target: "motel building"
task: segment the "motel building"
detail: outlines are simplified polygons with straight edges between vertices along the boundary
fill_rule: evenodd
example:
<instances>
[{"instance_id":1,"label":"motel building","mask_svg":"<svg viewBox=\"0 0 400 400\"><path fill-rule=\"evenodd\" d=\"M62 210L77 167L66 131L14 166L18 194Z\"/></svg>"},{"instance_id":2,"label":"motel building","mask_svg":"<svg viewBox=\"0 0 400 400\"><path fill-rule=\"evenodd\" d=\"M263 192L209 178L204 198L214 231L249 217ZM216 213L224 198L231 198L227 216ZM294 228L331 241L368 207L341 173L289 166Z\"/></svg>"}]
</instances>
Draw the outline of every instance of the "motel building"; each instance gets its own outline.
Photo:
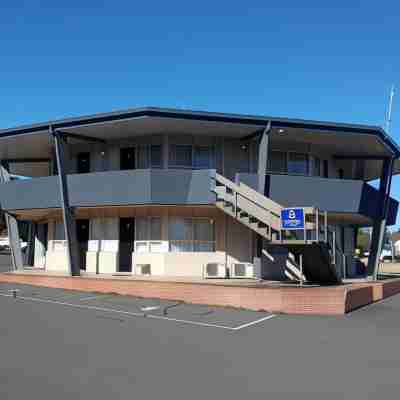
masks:
<instances>
[{"instance_id":1,"label":"motel building","mask_svg":"<svg viewBox=\"0 0 400 400\"><path fill-rule=\"evenodd\" d=\"M366 271L375 278L385 227L395 224L398 204L390 195L392 175L398 171L399 146L379 127L257 116L152 108L141 108L41 123L0 130L0 205L7 224L14 270L21 271L27 268L51 273L99 275L122 275L203 278L252 278L279 281L307 281L321 283L340 283L343 278L359 278L354 257L358 228L372 226L372 245ZM28 248L21 252L20 231L23 222L29 226L30 238ZM9 179L13 175L32 177L24 180ZM376 187L367 182L378 179Z\"/></svg>"}]
</instances>

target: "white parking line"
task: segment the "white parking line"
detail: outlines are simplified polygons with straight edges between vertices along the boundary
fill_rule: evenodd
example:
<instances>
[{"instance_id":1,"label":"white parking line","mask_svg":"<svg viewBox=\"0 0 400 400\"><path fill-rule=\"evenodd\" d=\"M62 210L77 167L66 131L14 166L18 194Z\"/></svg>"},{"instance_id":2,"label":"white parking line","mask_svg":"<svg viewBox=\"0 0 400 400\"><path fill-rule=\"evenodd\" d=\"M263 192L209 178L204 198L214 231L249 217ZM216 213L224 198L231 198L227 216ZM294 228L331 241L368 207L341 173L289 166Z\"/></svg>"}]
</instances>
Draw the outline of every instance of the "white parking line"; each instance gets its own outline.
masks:
<instances>
[{"instance_id":1,"label":"white parking line","mask_svg":"<svg viewBox=\"0 0 400 400\"><path fill-rule=\"evenodd\" d=\"M17 296L16 299L44 303L55 304L74 308L98 311L109 312L138 317L145 317L151 319L165 320L190 325L196 326L211 327L233 331L237 331L270 319L276 316L274 315L270 315L248 323L234 327L217 324L195 321L180 319L157 315L132 312L110 308L78 304L70 303L54 300L38 298L39 297ZM7 297L13 297L13 294L0 293L0 296Z\"/></svg>"},{"instance_id":2,"label":"white parking line","mask_svg":"<svg viewBox=\"0 0 400 400\"><path fill-rule=\"evenodd\" d=\"M109 296L109 294L104 294L100 295L95 295L87 297L79 298L79 301L84 301L96 299L104 297Z\"/></svg>"},{"instance_id":3,"label":"white parking line","mask_svg":"<svg viewBox=\"0 0 400 400\"><path fill-rule=\"evenodd\" d=\"M273 318L277 316L273 314L267 316L251 322L235 327L234 330L240 330L257 324L262 322Z\"/></svg>"}]
</instances>

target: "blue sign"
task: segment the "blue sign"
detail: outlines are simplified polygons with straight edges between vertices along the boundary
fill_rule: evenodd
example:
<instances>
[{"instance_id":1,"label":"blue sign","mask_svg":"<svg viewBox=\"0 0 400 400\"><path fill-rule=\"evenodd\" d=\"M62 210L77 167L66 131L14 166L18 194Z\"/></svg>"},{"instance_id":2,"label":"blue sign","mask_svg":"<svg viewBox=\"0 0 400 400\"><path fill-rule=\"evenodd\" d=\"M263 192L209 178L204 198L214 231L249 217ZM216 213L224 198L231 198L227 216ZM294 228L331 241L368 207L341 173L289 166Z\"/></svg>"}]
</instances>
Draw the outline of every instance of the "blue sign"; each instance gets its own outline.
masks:
<instances>
[{"instance_id":1,"label":"blue sign","mask_svg":"<svg viewBox=\"0 0 400 400\"><path fill-rule=\"evenodd\" d=\"M281 221L282 229L291 230L297 230L304 229L305 224L304 211L302 208L286 208L281 211Z\"/></svg>"}]
</instances>

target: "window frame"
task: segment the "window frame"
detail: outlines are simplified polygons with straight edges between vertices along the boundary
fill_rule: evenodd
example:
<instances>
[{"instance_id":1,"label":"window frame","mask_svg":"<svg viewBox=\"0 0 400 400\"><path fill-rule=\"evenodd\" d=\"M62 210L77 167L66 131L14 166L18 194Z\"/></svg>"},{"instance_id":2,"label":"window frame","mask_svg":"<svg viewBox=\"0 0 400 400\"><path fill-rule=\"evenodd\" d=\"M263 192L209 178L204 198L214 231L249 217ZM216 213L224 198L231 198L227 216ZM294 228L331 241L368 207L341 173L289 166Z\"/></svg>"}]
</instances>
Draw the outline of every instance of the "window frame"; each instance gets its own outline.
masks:
<instances>
[{"instance_id":1,"label":"window frame","mask_svg":"<svg viewBox=\"0 0 400 400\"><path fill-rule=\"evenodd\" d=\"M209 169L213 169L216 163L216 148L215 144L208 145L196 144L190 144L170 143L168 147L169 147L168 152L169 153L168 168L184 169L199 170ZM173 149L177 147L190 147L191 157L190 155L191 161L191 165L178 165L176 162L176 156L175 158L176 151ZM209 167L202 167L196 166L196 148L205 148L209 150L210 157L209 158Z\"/></svg>"},{"instance_id":2,"label":"window frame","mask_svg":"<svg viewBox=\"0 0 400 400\"><path fill-rule=\"evenodd\" d=\"M310 153L307 153L295 151L288 151L287 154L287 172L290 176L291 175L310 176ZM301 172L291 172L289 171L290 155L292 154L301 155L305 155L306 157L306 171L305 173Z\"/></svg>"},{"instance_id":3,"label":"window frame","mask_svg":"<svg viewBox=\"0 0 400 400\"><path fill-rule=\"evenodd\" d=\"M216 245L215 222L214 218L202 217L178 217L173 217L168 220L168 246L169 252L173 253L200 252L215 252ZM173 219L190 220L190 239L171 239L170 230L170 221ZM211 226L212 232L212 240L195 240L195 224L198 220L208 221ZM211 249L206 251L196 249L196 246L202 245L200 244L211 245ZM183 244L183 245L187 245L188 250L182 250L182 247L178 246ZM172 247L177 244L179 249L180 250L176 250Z\"/></svg>"},{"instance_id":4,"label":"window frame","mask_svg":"<svg viewBox=\"0 0 400 400\"><path fill-rule=\"evenodd\" d=\"M136 216L135 219L135 226L134 239L133 237L134 242L139 241L139 242L148 241L162 241L162 222L163 220L161 216ZM152 238L152 229L151 231L152 225L152 221L156 219L158 219L160 223L160 237L158 238ZM146 227L145 238L138 238L138 236L137 236L139 232L138 225L140 219L144 220L146 224Z\"/></svg>"}]
</instances>

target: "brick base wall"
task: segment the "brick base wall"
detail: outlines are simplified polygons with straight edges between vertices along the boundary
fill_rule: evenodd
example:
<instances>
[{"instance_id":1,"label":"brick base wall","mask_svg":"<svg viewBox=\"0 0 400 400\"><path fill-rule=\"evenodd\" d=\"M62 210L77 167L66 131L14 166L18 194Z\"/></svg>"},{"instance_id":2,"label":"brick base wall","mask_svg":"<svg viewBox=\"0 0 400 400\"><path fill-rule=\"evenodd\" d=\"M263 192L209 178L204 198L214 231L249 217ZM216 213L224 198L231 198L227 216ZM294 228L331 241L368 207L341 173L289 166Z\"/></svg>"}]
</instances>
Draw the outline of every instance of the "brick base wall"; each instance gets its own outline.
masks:
<instances>
[{"instance_id":1,"label":"brick base wall","mask_svg":"<svg viewBox=\"0 0 400 400\"><path fill-rule=\"evenodd\" d=\"M85 277L68 277L5 273L0 275L0 282L18 283L49 287L105 293L114 293L149 298L158 298L166 300L176 300L190 303L237 307L258 311L262 310L275 313L327 315L340 315L386 297L400 292L400 279L391 280L374 283L355 284L332 287L294 287L258 285L233 286L220 284L204 283L142 280L104 279Z\"/></svg>"}]
</instances>

